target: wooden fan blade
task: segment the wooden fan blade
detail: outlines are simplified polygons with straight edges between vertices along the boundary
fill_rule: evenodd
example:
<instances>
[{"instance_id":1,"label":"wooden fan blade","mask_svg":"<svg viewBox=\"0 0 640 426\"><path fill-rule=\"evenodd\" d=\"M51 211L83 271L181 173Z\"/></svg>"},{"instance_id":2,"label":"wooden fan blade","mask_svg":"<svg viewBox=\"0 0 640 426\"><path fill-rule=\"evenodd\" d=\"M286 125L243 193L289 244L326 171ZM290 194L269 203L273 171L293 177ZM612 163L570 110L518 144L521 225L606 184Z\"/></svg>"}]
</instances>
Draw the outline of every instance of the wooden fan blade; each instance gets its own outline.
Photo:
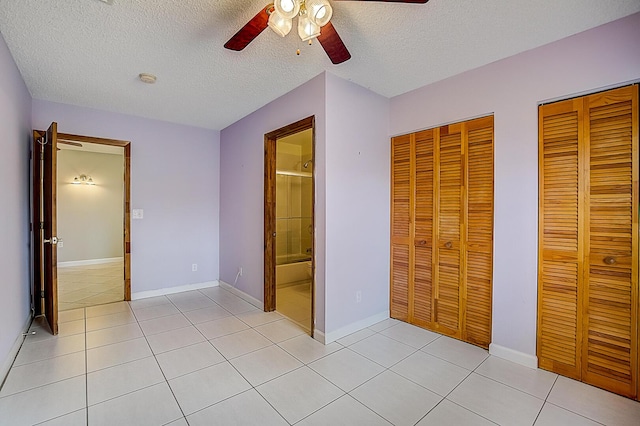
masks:
<instances>
[{"instance_id":1,"label":"wooden fan blade","mask_svg":"<svg viewBox=\"0 0 640 426\"><path fill-rule=\"evenodd\" d=\"M337 32L331 22L330 22L321 28L321 33L317 38L333 64L340 64L350 59L351 55Z\"/></svg>"},{"instance_id":2,"label":"wooden fan blade","mask_svg":"<svg viewBox=\"0 0 640 426\"><path fill-rule=\"evenodd\" d=\"M230 40L225 43L224 47L231 50L240 51L242 50L262 32L262 31L268 27L269 11L274 5L270 3L257 14L234 35Z\"/></svg>"}]
</instances>

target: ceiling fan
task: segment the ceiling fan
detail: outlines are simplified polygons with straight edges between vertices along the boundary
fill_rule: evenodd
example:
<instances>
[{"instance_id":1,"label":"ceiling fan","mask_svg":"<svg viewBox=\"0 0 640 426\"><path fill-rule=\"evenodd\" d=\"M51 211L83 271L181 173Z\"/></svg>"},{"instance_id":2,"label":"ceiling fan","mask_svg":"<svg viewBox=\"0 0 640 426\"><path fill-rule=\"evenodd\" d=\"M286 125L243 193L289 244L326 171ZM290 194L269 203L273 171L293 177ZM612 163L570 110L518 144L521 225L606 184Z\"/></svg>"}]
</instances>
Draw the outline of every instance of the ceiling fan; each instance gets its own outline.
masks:
<instances>
[{"instance_id":1,"label":"ceiling fan","mask_svg":"<svg viewBox=\"0 0 640 426\"><path fill-rule=\"evenodd\" d=\"M282 37L286 36L292 29L294 18L298 17L298 34L302 40L311 42L314 38L318 40L333 64L339 64L350 59L351 55L330 21L334 10L328 0L275 0L260 11L229 40L225 43L224 47L231 50L241 51L265 29L269 27ZM424 4L429 0L343 0L347 1L373 1L407 3Z\"/></svg>"}]
</instances>

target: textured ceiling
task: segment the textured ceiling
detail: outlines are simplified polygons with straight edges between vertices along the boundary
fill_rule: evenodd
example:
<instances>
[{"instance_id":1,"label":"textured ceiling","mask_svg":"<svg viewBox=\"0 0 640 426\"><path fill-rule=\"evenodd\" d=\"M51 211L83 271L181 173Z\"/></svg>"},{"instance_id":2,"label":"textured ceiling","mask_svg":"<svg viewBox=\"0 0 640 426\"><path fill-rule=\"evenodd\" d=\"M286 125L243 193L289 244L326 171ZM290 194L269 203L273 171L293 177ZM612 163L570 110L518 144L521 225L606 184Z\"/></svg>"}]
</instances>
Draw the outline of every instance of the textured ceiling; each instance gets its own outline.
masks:
<instances>
[{"instance_id":1,"label":"textured ceiling","mask_svg":"<svg viewBox=\"0 0 640 426\"><path fill-rule=\"evenodd\" d=\"M0 0L0 30L34 98L101 109L214 129L225 127L326 70L390 98L416 88L640 11L640 0L431 0L425 5L333 0L334 16L332 21L351 53L352 59L340 65L332 65L319 44L306 45L293 32L283 39L267 29L242 52L227 51L222 45L269 0L114 0L109 4L96 0ZM141 71L156 74L159 78L155 85L145 85L136 79ZM299 47L302 55L294 54Z\"/></svg>"}]
</instances>

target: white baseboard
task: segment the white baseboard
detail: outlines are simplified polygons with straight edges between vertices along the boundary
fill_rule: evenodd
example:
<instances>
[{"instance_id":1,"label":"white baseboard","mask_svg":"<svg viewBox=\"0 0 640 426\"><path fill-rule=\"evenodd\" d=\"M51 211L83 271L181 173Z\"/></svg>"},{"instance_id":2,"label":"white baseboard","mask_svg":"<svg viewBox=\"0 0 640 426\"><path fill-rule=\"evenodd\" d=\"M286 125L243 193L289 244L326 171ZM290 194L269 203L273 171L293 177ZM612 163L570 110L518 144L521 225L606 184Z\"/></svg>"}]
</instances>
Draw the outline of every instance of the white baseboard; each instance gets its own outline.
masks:
<instances>
[{"instance_id":1,"label":"white baseboard","mask_svg":"<svg viewBox=\"0 0 640 426\"><path fill-rule=\"evenodd\" d=\"M261 301L240 290L225 282L221 280L219 282L220 287L230 292L243 299L249 303L253 305L262 310L264 309L264 303Z\"/></svg>"},{"instance_id":2,"label":"white baseboard","mask_svg":"<svg viewBox=\"0 0 640 426\"><path fill-rule=\"evenodd\" d=\"M356 322L352 323L337 330L322 334L324 344L328 344L348 335L363 329L386 319L390 318L390 314L389 310L386 310L377 314ZM317 330L314 330L314 336L319 332L317 340L319 340L321 332Z\"/></svg>"},{"instance_id":3,"label":"white baseboard","mask_svg":"<svg viewBox=\"0 0 640 426\"><path fill-rule=\"evenodd\" d=\"M29 329L32 319L31 313L30 311L28 317L20 333L16 339L13 345L2 364L0 368L0 387L1 387L10 370L17 355L23 343L25 337L24 337L23 333L26 333Z\"/></svg>"},{"instance_id":4,"label":"white baseboard","mask_svg":"<svg viewBox=\"0 0 640 426\"><path fill-rule=\"evenodd\" d=\"M317 329L314 329L313 338L317 341L323 344L327 344L325 342L325 334L321 331Z\"/></svg>"},{"instance_id":5,"label":"white baseboard","mask_svg":"<svg viewBox=\"0 0 640 426\"><path fill-rule=\"evenodd\" d=\"M507 360L530 368L537 369L538 367L538 360L537 356L532 355L517 351L506 347L491 343L489 346L489 353L497 357L502 358Z\"/></svg>"},{"instance_id":6,"label":"white baseboard","mask_svg":"<svg viewBox=\"0 0 640 426\"><path fill-rule=\"evenodd\" d=\"M94 265L111 263L122 262L124 258L122 257L116 257L112 258L94 259L74 261L58 262L57 265L58 268L81 266Z\"/></svg>"},{"instance_id":7,"label":"white baseboard","mask_svg":"<svg viewBox=\"0 0 640 426\"><path fill-rule=\"evenodd\" d=\"M155 290L136 292L131 294L131 300L135 300L178 293L188 291L201 289L206 288L215 287L219 285L219 281L211 281L207 282L190 284L180 286L163 288Z\"/></svg>"}]
</instances>

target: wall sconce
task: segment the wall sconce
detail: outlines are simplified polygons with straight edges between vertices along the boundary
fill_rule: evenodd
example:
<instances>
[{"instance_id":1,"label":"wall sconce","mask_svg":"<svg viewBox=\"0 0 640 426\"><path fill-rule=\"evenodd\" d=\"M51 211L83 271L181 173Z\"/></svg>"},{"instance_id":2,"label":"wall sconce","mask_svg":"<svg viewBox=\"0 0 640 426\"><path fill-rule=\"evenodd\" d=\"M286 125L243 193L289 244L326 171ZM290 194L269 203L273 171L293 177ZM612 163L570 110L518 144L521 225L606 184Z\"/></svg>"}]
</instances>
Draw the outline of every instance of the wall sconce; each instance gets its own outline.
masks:
<instances>
[{"instance_id":1,"label":"wall sconce","mask_svg":"<svg viewBox=\"0 0 640 426\"><path fill-rule=\"evenodd\" d=\"M91 185L95 185L95 182L93 181L91 176L88 176L84 174L75 177L72 183L77 185L82 184Z\"/></svg>"}]
</instances>

